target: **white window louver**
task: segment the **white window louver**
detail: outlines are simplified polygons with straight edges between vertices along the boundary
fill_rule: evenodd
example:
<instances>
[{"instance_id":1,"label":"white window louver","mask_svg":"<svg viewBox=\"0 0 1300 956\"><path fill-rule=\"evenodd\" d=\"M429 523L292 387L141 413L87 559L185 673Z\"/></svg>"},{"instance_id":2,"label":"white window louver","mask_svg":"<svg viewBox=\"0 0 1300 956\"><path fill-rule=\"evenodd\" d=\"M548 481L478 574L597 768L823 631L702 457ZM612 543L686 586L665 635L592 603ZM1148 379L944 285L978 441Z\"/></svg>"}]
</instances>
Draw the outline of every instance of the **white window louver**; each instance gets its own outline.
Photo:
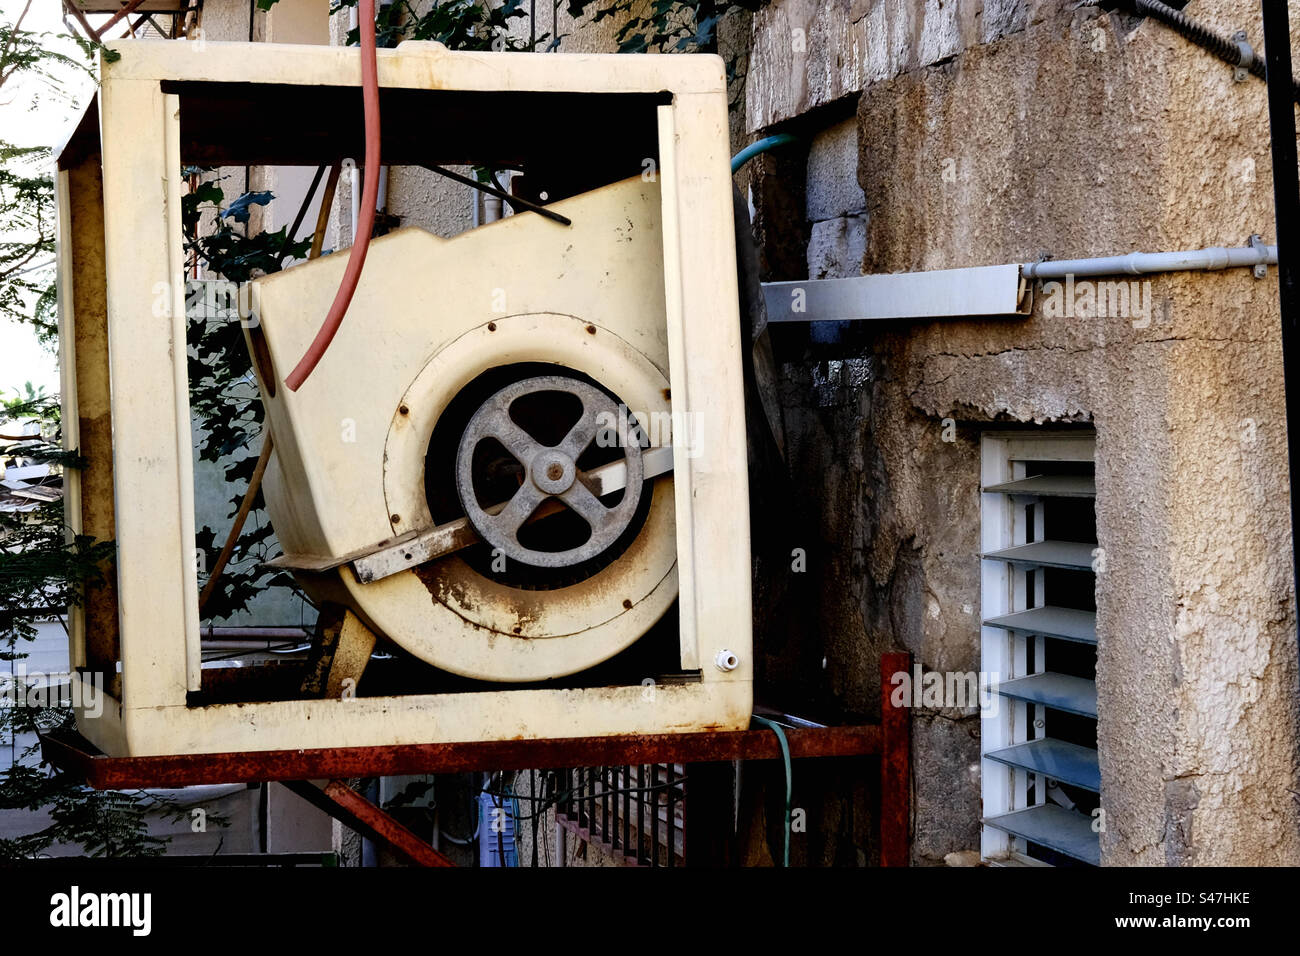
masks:
<instances>
[{"instance_id":1,"label":"white window louver","mask_svg":"<svg viewBox=\"0 0 1300 956\"><path fill-rule=\"evenodd\" d=\"M1097 707L1095 597L1099 551L1096 540L1094 458L1096 437L1089 432L988 432L982 439L982 606L981 669L990 683L996 682L996 700L981 719L982 858L1003 865L1095 865L1099 864L1100 778L1096 745Z\"/></svg>"}]
</instances>

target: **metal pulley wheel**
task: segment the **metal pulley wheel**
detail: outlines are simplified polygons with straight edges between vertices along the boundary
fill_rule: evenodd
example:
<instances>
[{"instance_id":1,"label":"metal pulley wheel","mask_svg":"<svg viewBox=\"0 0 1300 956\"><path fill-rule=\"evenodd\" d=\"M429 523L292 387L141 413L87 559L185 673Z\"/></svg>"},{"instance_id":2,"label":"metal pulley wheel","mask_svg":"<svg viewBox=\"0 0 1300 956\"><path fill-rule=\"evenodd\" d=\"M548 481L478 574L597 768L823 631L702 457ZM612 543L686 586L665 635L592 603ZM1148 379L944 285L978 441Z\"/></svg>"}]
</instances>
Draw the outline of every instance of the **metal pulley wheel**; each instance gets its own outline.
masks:
<instances>
[{"instance_id":1,"label":"metal pulley wheel","mask_svg":"<svg viewBox=\"0 0 1300 956\"><path fill-rule=\"evenodd\" d=\"M589 383L565 376L554 375L525 378L494 393L471 417L460 440L456 462L456 489L466 516L483 539L512 559L536 567L559 568L581 564L601 554L617 541L635 517L643 488L644 466L637 428L626 408ZM581 414L558 445L544 445L511 418L511 406L526 395L565 392L581 402ZM589 489L576 464L580 457L612 422L622 446L627 476L622 499L609 507ZM521 543L518 532L548 498L555 498L581 517L590 527L590 537L578 546L556 551L539 550ZM499 510L481 505L475 489L474 454L481 441L494 438L523 468L522 482L512 498Z\"/></svg>"}]
</instances>

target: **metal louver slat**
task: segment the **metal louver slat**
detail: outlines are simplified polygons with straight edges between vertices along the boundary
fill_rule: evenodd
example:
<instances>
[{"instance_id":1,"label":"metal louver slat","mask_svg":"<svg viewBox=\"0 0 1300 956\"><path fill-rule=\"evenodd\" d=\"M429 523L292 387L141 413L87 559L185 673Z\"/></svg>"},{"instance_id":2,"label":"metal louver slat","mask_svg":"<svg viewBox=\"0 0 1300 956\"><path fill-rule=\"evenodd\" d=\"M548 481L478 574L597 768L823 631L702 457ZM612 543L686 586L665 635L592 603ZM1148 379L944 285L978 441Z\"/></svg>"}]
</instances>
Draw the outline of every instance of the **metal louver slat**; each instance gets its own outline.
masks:
<instances>
[{"instance_id":1,"label":"metal louver slat","mask_svg":"<svg viewBox=\"0 0 1300 956\"><path fill-rule=\"evenodd\" d=\"M1100 791L1100 777L1097 750L1048 737L985 754L986 758L1014 767L1042 774L1053 780L1095 792Z\"/></svg>"},{"instance_id":2,"label":"metal louver slat","mask_svg":"<svg viewBox=\"0 0 1300 956\"><path fill-rule=\"evenodd\" d=\"M1087 542L1071 542L1044 540L983 554L983 558L1021 564L1077 570L1091 571L1095 544Z\"/></svg>"},{"instance_id":3,"label":"metal louver slat","mask_svg":"<svg viewBox=\"0 0 1300 956\"><path fill-rule=\"evenodd\" d=\"M1067 856L1095 866L1100 864L1100 852L1098 834L1093 832L1090 818L1052 804L1044 804L1027 809L984 818L984 823Z\"/></svg>"},{"instance_id":4,"label":"metal louver slat","mask_svg":"<svg viewBox=\"0 0 1300 956\"><path fill-rule=\"evenodd\" d=\"M1035 476L983 487L983 492L1046 497L1096 497L1095 478L1089 475L1060 474Z\"/></svg>"},{"instance_id":5,"label":"metal louver slat","mask_svg":"<svg viewBox=\"0 0 1300 956\"><path fill-rule=\"evenodd\" d=\"M997 688L999 695L1042 705L1050 708L1095 719L1097 715L1096 698L1096 685L1094 680L1051 672L1045 672L1003 682Z\"/></svg>"},{"instance_id":6,"label":"metal louver slat","mask_svg":"<svg viewBox=\"0 0 1300 956\"><path fill-rule=\"evenodd\" d=\"M1096 612L1048 606L1043 606L983 620L983 625L1096 645Z\"/></svg>"}]
</instances>

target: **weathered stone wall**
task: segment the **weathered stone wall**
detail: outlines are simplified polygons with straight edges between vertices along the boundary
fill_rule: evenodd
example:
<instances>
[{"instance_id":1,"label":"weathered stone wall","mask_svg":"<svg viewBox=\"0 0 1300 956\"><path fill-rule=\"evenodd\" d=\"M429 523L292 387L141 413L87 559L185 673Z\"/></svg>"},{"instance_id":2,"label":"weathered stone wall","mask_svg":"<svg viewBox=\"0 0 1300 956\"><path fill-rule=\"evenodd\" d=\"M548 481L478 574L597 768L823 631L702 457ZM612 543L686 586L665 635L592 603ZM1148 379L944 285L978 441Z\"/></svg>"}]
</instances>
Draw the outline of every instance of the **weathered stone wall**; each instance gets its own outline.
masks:
<instances>
[{"instance_id":1,"label":"weathered stone wall","mask_svg":"<svg viewBox=\"0 0 1300 956\"><path fill-rule=\"evenodd\" d=\"M1061 0L988 0L982 3L938 0L786 0L766 6L756 15L752 54L757 69L751 72L747 95L747 118L753 130L796 116L903 73L950 60L968 48L999 39L1080 4Z\"/></svg>"},{"instance_id":2,"label":"weathered stone wall","mask_svg":"<svg viewBox=\"0 0 1300 956\"><path fill-rule=\"evenodd\" d=\"M1103 859L1110 864L1294 864L1300 861L1297 785L1297 678L1276 277L1235 271L1151 277L1152 317L1051 317L1040 300L1029 319L887 324L818 342L796 331L778 330L790 462L815 534L820 645L803 651L828 660L820 699L839 713L873 712L880 690L874 662L881 651L904 646L929 670L979 669L978 446L981 426L1000 422L1091 421L1097 429L1098 537L1108 559L1098 587L1100 747L1106 824ZM1265 91L1260 81L1234 83L1231 69L1158 24L1066 4L783 1L757 15L746 115L754 133L783 120L816 127L823 107L856 94L856 176L867 205L862 272L911 271L1124 252L1243 244L1251 232L1274 236ZM978 844L978 717L914 712L914 858L922 864ZM808 274L837 274L856 248L847 229L829 256L816 241L828 222L851 219L852 192L824 142L844 136L837 125L812 140L805 193ZM1228 34L1241 26L1260 47L1257 6L1235 1L1187 11ZM802 278L779 241L799 230L759 218L770 279ZM771 182L760 194L760 217L789 202ZM957 419L957 442L941 441L940 421ZM794 51L792 24L805 30L803 53Z\"/></svg>"}]
</instances>

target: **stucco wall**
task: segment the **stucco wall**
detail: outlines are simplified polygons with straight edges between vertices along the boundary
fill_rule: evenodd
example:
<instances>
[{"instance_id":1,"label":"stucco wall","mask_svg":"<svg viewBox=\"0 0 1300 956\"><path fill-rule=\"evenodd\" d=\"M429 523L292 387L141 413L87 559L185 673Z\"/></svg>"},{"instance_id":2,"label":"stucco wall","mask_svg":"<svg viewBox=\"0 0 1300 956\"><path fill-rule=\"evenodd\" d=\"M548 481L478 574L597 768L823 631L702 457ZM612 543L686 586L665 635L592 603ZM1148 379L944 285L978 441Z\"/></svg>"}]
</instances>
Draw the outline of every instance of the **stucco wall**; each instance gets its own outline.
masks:
<instances>
[{"instance_id":1,"label":"stucco wall","mask_svg":"<svg viewBox=\"0 0 1300 956\"><path fill-rule=\"evenodd\" d=\"M1098 587L1100 749L1106 822L1102 859L1111 864L1300 863L1297 805L1297 683L1276 277L1235 271L1151 277L1152 320L1049 317L1040 302L1026 320L895 324L852 330L833 346L788 333L779 337L791 462L819 532L821 649L830 661L823 699L844 712L870 711L879 691L871 661L883 649L906 646L928 670L979 670L978 445L980 426L993 422L1093 421L1097 429L1098 535L1108 561ZM965 4L875 3L836 35L825 34L842 3L786 0L758 14L747 114L751 130L797 116L851 94L856 103L857 177L868 207L863 272L910 271L1123 252L1242 244L1253 231L1274 236L1264 85L1233 82L1231 69L1155 23L1051 4L986 4L978 16ZM915 860L935 863L949 852L978 845L978 717L915 712ZM1187 11L1228 33L1243 25L1260 46L1257 6L1236 1ZM791 22L822 31L803 57L790 53ZM808 224L815 223L813 195L821 191L815 148L807 170ZM958 441L941 441L940 419L958 420ZM768 248L768 267L790 259ZM861 33L883 17L888 30Z\"/></svg>"}]
</instances>

